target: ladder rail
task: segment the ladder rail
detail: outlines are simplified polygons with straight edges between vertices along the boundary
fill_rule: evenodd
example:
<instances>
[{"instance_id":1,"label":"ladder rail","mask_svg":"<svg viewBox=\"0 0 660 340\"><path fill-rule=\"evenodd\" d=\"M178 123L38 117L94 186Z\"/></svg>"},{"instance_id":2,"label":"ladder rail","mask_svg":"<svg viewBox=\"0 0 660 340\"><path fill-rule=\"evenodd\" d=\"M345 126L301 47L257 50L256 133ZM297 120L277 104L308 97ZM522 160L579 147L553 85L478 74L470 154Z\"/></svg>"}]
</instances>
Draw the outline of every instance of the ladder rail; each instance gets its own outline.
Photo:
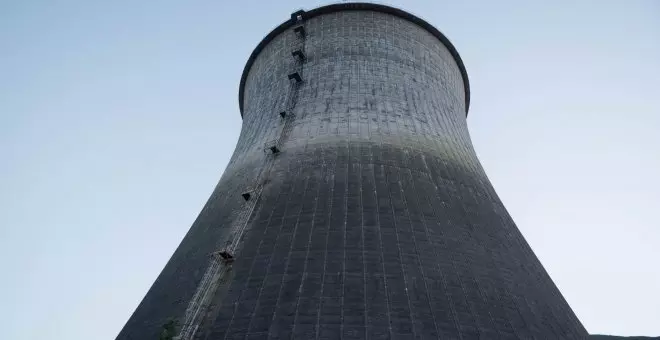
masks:
<instances>
[{"instance_id":1,"label":"ladder rail","mask_svg":"<svg viewBox=\"0 0 660 340\"><path fill-rule=\"evenodd\" d=\"M198 288L198 292L200 292L198 300L191 304L190 309L187 313L186 321L182 327L177 339L178 340L189 340L193 339L199 327L200 322L209 306L217 288L221 278L229 269L229 267L221 261L214 258L213 257L211 267L210 265L206 273L210 274L208 282Z\"/></svg>"}]
</instances>

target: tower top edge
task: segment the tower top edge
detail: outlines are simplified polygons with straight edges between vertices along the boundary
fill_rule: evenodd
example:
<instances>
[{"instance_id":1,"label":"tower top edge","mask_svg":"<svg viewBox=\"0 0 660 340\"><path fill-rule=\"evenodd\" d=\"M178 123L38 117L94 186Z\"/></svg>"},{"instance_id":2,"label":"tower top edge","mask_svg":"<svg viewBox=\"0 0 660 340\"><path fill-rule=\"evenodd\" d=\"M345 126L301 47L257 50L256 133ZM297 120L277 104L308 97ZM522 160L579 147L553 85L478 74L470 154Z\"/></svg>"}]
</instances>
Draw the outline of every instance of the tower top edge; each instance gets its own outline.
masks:
<instances>
[{"instance_id":1,"label":"tower top edge","mask_svg":"<svg viewBox=\"0 0 660 340\"><path fill-rule=\"evenodd\" d=\"M465 98L466 116L469 109L470 99L470 90L469 81L466 68L457 50L445 35L432 25L426 21L410 13L395 7L372 3L358 2L351 3L337 3L319 7L306 11L300 10L293 13L290 19L280 24L264 37L250 54L242 73L239 88L239 107L241 116L243 116L243 104L245 84L247 80L248 74L254 62L265 46L281 33L294 26L296 22L296 16L301 15L304 20L314 17L335 12L344 11L353 11L357 10L381 12L395 16L411 22L426 30L435 36L448 50L457 64L463 80L464 86Z\"/></svg>"}]
</instances>

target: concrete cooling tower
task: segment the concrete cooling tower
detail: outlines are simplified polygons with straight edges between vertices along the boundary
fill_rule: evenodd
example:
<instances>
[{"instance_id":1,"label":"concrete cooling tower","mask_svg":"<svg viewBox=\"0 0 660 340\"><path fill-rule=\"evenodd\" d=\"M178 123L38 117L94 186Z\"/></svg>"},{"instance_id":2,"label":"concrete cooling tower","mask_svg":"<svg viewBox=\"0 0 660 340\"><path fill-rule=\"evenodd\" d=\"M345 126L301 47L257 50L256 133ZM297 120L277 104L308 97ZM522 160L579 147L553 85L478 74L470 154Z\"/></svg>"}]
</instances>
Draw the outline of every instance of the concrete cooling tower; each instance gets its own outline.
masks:
<instances>
[{"instance_id":1,"label":"concrete cooling tower","mask_svg":"<svg viewBox=\"0 0 660 340\"><path fill-rule=\"evenodd\" d=\"M492 187L471 145L466 120L470 98L467 73L458 53L445 36L424 20L393 7L363 3L343 3L297 12L267 35L257 46L244 68L239 90L242 130L235 151L219 182L194 224L116 339L472 339L584 339L587 333L521 234Z\"/></svg>"}]
</instances>

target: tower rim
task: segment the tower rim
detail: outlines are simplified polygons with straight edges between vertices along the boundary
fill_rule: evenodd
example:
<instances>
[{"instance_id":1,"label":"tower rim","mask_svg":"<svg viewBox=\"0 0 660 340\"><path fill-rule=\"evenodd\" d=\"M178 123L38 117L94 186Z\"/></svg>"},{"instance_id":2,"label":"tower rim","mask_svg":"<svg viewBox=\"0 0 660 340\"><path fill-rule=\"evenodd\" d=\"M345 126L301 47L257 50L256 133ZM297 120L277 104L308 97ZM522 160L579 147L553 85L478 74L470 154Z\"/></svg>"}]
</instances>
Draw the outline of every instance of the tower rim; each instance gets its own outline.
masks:
<instances>
[{"instance_id":1,"label":"tower rim","mask_svg":"<svg viewBox=\"0 0 660 340\"><path fill-rule=\"evenodd\" d=\"M308 19L317 16L340 11L359 10L380 12L396 16L411 22L426 30L435 36L448 50L456 62L462 77L464 85L466 116L469 110L470 98L470 90L469 81L466 68L458 52L454 46L445 35L432 25L426 21L410 13L398 8L380 4L360 2L352 3L337 3L318 7L302 13L304 19ZM239 88L239 106L241 117L243 117L243 105L245 84L250 70L257 57L265 47L269 43L277 36L294 25L296 23L294 14L290 19L280 24L264 37L255 48L250 55L242 72Z\"/></svg>"}]
</instances>

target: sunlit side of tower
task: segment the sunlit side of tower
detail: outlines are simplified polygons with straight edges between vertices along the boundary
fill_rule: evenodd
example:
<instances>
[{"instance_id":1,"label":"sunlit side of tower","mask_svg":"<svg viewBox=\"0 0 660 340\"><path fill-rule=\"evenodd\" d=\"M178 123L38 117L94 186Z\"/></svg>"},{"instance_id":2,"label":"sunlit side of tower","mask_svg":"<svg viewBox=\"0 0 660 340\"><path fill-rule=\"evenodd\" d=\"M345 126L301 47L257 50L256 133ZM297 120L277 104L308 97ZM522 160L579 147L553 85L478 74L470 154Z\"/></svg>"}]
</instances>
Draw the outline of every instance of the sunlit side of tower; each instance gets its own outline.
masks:
<instances>
[{"instance_id":1,"label":"sunlit side of tower","mask_svg":"<svg viewBox=\"0 0 660 340\"><path fill-rule=\"evenodd\" d=\"M465 68L455 48L435 27L406 12L383 5L346 3L297 12L266 36L252 53L243 72L239 93L243 126L233 157L209 200L165 268L120 333L117 339L154 339L171 336L177 339L489 339L582 339L588 335L506 211L478 161L469 136L466 120L470 90Z\"/></svg>"}]
</instances>

